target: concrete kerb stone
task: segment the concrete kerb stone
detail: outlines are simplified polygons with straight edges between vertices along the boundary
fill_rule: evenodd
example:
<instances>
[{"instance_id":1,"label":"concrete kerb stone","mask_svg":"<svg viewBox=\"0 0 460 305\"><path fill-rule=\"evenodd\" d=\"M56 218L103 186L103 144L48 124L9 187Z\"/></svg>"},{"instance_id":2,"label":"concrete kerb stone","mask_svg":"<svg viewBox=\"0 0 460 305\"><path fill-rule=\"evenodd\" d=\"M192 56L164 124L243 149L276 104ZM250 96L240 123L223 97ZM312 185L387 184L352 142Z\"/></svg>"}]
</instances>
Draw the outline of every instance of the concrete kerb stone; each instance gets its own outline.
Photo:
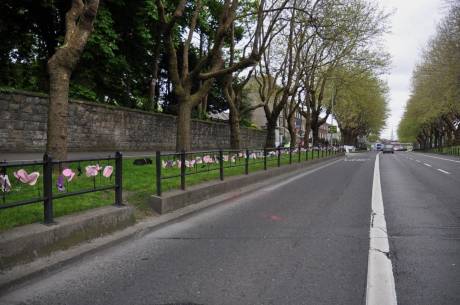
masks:
<instances>
[{"instance_id":1,"label":"concrete kerb stone","mask_svg":"<svg viewBox=\"0 0 460 305\"><path fill-rule=\"evenodd\" d=\"M271 168L266 171L259 171L242 176L235 176L227 178L223 181L214 181L205 183L190 187L186 190L176 190L165 193L161 196L152 195L148 204L157 212L161 214L167 213L184 207L213 197L240 188L274 177L306 167L319 162L332 159L337 157L337 155L319 159L315 159L298 163L287 165L281 167ZM342 154L339 155L341 158Z\"/></svg>"},{"instance_id":2,"label":"concrete kerb stone","mask_svg":"<svg viewBox=\"0 0 460 305\"><path fill-rule=\"evenodd\" d=\"M62 250L84 241L90 240L134 224L135 221L133 209L129 207L120 207L109 206L86 211L82 213L64 216L55 219L57 224L48 226L37 223L23 226L4 232L0 234L0 270L4 270L15 265L26 263L43 256L49 255L51 253L58 250Z\"/></svg>"},{"instance_id":3,"label":"concrete kerb stone","mask_svg":"<svg viewBox=\"0 0 460 305\"><path fill-rule=\"evenodd\" d=\"M132 239L140 238L145 235L159 229L168 224L180 221L206 209L216 205L245 195L267 186L283 181L288 177L297 174L302 171L304 167L314 166L317 163L324 163L325 161L342 158L344 154L339 155L282 167L278 169L284 168L284 172L270 170L265 172L268 178L256 181L252 179L252 184L246 185L226 193L221 193L197 203L186 206L182 208L157 217L150 218L126 227L122 230L113 231L112 234L106 234L100 237L74 245L64 251L56 251L47 256L38 257L37 259L28 263L17 265L7 270L0 269L0 296L10 290L27 281L32 280L44 274L53 272L64 266L111 247ZM0 239L0 249L4 249L3 245ZM106 207L114 209L122 209L124 208ZM100 208L102 214L104 208ZM68 219L72 216L64 216ZM63 217L58 220L62 222ZM257 171L251 175L257 174ZM36 224L43 227L46 226Z\"/></svg>"}]
</instances>

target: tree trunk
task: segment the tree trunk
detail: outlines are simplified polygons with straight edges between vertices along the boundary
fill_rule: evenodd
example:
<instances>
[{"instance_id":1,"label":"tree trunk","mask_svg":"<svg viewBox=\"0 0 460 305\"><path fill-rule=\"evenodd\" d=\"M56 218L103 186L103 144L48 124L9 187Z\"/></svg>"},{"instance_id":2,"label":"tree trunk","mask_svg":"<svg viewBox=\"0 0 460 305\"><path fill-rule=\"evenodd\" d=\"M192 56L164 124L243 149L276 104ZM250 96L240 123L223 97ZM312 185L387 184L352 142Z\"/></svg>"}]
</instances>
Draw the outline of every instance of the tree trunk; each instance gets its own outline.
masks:
<instances>
[{"instance_id":1,"label":"tree trunk","mask_svg":"<svg viewBox=\"0 0 460 305\"><path fill-rule=\"evenodd\" d=\"M230 107L230 115L229 119L230 123L230 140L231 148L234 149L240 149L240 119L238 111L233 107Z\"/></svg>"},{"instance_id":2,"label":"tree trunk","mask_svg":"<svg viewBox=\"0 0 460 305\"><path fill-rule=\"evenodd\" d=\"M319 126L316 124L312 124L312 134L313 142L313 146L318 146L319 144Z\"/></svg>"},{"instance_id":3,"label":"tree trunk","mask_svg":"<svg viewBox=\"0 0 460 305\"><path fill-rule=\"evenodd\" d=\"M47 153L52 155L55 159L62 160L67 160L67 133L68 101L69 85L71 74L78 62L93 28L93 24L98 10L99 0L89 0L83 3L83 1L73 0L71 8L66 14L66 32L63 44L56 51L48 61L47 66L50 77L50 93L48 113L47 138Z\"/></svg>"},{"instance_id":4,"label":"tree trunk","mask_svg":"<svg viewBox=\"0 0 460 305\"><path fill-rule=\"evenodd\" d=\"M293 148L298 147L296 146L297 142L297 137L295 127L295 117L296 116L292 115L288 117L288 129L290 136L290 147Z\"/></svg>"},{"instance_id":5,"label":"tree trunk","mask_svg":"<svg viewBox=\"0 0 460 305\"><path fill-rule=\"evenodd\" d=\"M67 130L68 112L68 105L69 83L71 73L58 65L53 61L48 64L50 79L50 89L48 113L48 126L46 151L55 159L60 160L67 160L67 140L68 134Z\"/></svg>"},{"instance_id":6,"label":"tree trunk","mask_svg":"<svg viewBox=\"0 0 460 305\"><path fill-rule=\"evenodd\" d=\"M355 145L357 140L352 129L343 128L341 131L343 142L344 145L351 145L349 146Z\"/></svg>"},{"instance_id":7,"label":"tree trunk","mask_svg":"<svg viewBox=\"0 0 460 305\"><path fill-rule=\"evenodd\" d=\"M456 130L454 132L454 144L456 145L460 145L460 126L458 126Z\"/></svg>"},{"instance_id":8,"label":"tree trunk","mask_svg":"<svg viewBox=\"0 0 460 305\"><path fill-rule=\"evenodd\" d=\"M179 106L179 111L177 119L177 132L176 151L179 152L183 150L187 151L191 151L191 131L190 133L191 125L191 114L192 110L191 103L184 101L180 101Z\"/></svg>"},{"instance_id":9,"label":"tree trunk","mask_svg":"<svg viewBox=\"0 0 460 305\"><path fill-rule=\"evenodd\" d=\"M147 105L145 110L150 111L148 110L152 110L158 111L158 99L157 92L158 82L159 66L161 53L161 43L163 32L163 26L160 26L159 32L157 35L155 44L154 55L152 74L152 78L150 82L149 97Z\"/></svg>"},{"instance_id":10,"label":"tree trunk","mask_svg":"<svg viewBox=\"0 0 460 305\"><path fill-rule=\"evenodd\" d=\"M267 123L267 135L265 147L270 148L272 148L276 146L276 126L277 128L276 120L268 120Z\"/></svg>"},{"instance_id":11,"label":"tree trunk","mask_svg":"<svg viewBox=\"0 0 460 305\"><path fill-rule=\"evenodd\" d=\"M310 119L306 119L305 127L304 142L304 147L308 148L309 147L309 143L311 128L311 124Z\"/></svg>"}]
</instances>

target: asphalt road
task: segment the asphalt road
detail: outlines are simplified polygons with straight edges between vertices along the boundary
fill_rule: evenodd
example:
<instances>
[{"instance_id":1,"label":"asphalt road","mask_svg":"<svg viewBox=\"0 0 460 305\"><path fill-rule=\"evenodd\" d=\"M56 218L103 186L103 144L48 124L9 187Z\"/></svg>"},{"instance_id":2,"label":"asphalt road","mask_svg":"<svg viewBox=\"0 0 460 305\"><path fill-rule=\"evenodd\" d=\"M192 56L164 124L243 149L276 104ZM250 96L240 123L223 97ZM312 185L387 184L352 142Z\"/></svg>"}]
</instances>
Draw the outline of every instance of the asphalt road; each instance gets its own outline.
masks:
<instances>
[{"instance_id":1,"label":"asphalt road","mask_svg":"<svg viewBox=\"0 0 460 305\"><path fill-rule=\"evenodd\" d=\"M381 157L381 177L386 218L390 240L390 247L393 258L398 304L442 305L446 304L460 304L460 159L429 154L411 153L397 153L393 155L387 154Z\"/></svg>"},{"instance_id":2,"label":"asphalt road","mask_svg":"<svg viewBox=\"0 0 460 305\"><path fill-rule=\"evenodd\" d=\"M161 228L147 235L99 252L53 273L34 280L0 297L0 304L269 304L355 305L366 303L366 295L372 191L376 153L363 153L331 163L312 172L307 172L243 197L228 201ZM397 153L380 156L381 183L390 248L389 257L392 261L398 304L433 305L460 305L460 163L412 153Z\"/></svg>"}]
</instances>

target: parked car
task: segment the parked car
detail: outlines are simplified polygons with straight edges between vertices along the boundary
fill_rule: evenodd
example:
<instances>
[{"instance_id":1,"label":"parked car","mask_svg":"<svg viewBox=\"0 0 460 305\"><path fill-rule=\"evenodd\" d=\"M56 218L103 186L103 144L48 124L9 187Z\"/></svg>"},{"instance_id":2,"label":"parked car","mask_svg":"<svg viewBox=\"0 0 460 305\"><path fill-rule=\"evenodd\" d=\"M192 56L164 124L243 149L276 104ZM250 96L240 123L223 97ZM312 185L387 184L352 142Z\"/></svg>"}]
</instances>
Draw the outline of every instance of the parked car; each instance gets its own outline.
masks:
<instances>
[{"instance_id":1,"label":"parked car","mask_svg":"<svg viewBox=\"0 0 460 305\"><path fill-rule=\"evenodd\" d=\"M394 146L390 144L386 144L383 146L383 150L382 148L383 153L394 153Z\"/></svg>"}]
</instances>

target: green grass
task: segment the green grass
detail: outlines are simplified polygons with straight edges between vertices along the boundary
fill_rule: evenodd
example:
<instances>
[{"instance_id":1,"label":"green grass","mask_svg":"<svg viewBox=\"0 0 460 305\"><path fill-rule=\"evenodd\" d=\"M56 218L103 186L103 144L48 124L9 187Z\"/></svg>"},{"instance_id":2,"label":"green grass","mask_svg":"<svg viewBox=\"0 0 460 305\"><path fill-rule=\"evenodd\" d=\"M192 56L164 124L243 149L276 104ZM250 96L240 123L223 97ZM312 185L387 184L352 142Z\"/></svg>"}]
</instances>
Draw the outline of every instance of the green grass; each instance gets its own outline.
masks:
<instances>
[{"instance_id":1,"label":"green grass","mask_svg":"<svg viewBox=\"0 0 460 305\"><path fill-rule=\"evenodd\" d=\"M123 158L123 186L124 200L146 214L149 213L145 203L149 196L156 193L156 169L155 164L151 164L140 166L133 165L133 159ZM12 190L7 193L1 193L0 205L33 198L39 198L43 196L43 174L41 165L31 165L8 169L7 173L12 184ZM103 191L57 199L53 200L54 217L57 217L107 205L114 204L114 190ZM17 226L43 221L43 202L0 210L0 232ZM110 178L106 178L99 175L95 179L85 176L85 166L98 162L76 162L67 166L77 173L73 180L65 184L66 191L71 192L114 184L114 175ZM208 181L219 179L219 164L213 164L207 165L199 164L191 169L187 169L186 183L187 187ZM12 173L22 167L28 172L39 171L40 177L35 187L17 181ZM245 168L245 158L237 158L236 162L224 162L224 178L244 174ZM180 177L162 179L162 192L180 188ZM249 173L264 170L263 158L249 160ZM172 168L162 169L162 177L180 175L180 168ZM267 168L278 167L277 156L268 156L267 161ZM289 154L281 154L280 165L289 165ZM316 152L308 152L308 160L319 158ZM53 176L55 184L60 172L56 165ZM297 163L299 159L298 153L292 153L292 163ZM114 161L100 161L101 166L110 165L114 166ZM305 162L305 152L302 151L300 161ZM174 157L163 156L163 160L174 160ZM53 184L53 194L58 194L57 188ZM82 168L82 173L78 175L78 167ZM152 161L156 159L151 156Z\"/></svg>"},{"instance_id":2,"label":"green grass","mask_svg":"<svg viewBox=\"0 0 460 305\"><path fill-rule=\"evenodd\" d=\"M449 146L451 147L434 148L430 150L429 151L429 152L443 154L449 155L460 156L460 146Z\"/></svg>"}]
</instances>

